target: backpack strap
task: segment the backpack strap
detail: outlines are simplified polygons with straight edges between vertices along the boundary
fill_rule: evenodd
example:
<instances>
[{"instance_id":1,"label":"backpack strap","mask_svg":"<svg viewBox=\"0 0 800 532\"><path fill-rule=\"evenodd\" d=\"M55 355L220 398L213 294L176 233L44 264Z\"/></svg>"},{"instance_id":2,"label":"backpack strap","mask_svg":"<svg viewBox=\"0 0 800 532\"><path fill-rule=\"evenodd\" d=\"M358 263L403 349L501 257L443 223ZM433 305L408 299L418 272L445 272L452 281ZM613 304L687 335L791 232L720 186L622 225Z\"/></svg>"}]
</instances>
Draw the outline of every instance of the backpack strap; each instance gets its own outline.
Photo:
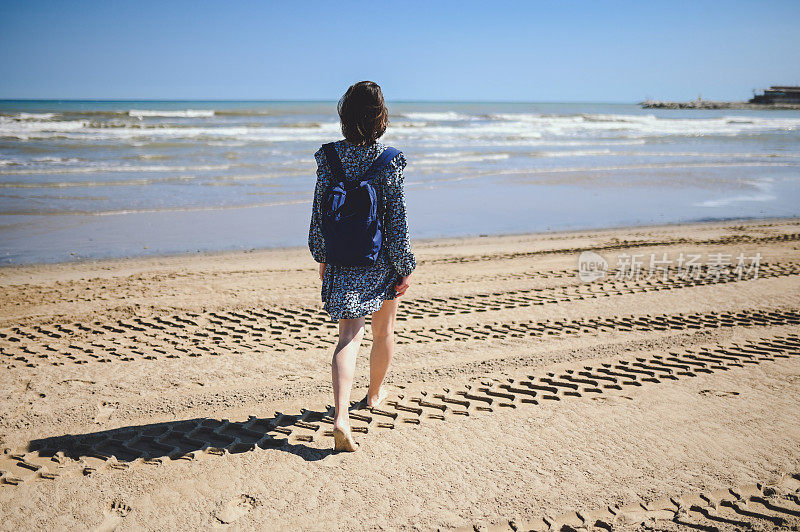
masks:
<instances>
[{"instance_id":1,"label":"backpack strap","mask_svg":"<svg viewBox=\"0 0 800 532\"><path fill-rule=\"evenodd\" d=\"M400 150L393 147L387 147L373 162L363 175L358 181L367 181L372 179L400 153ZM332 170L335 181L345 181L345 174L339 157L333 142L321 145L327 161Z\"/></svg>"},{"instance_id":2,"label":"backpack strap","mask_svg":"<svg viewBox=\"0 0 800 532\"><path fill-rule=\"evenodd\" d=\"M387 147L373 162L361 178L360 181L364 181L371 180L401 152L397 149L393 147Z\"/></svg>"},{"instance_id":3,"label":"backpack strap","mask_svg":"<svg viewBox=\"0 0 800 532\"><path fill-rule=\"evenodd\" d=\"M331 168L333 175L335 181L345 181L345 174L339 157L333 143L322 144L322 148L328 163Z\"/></svg>"}]
</instances>

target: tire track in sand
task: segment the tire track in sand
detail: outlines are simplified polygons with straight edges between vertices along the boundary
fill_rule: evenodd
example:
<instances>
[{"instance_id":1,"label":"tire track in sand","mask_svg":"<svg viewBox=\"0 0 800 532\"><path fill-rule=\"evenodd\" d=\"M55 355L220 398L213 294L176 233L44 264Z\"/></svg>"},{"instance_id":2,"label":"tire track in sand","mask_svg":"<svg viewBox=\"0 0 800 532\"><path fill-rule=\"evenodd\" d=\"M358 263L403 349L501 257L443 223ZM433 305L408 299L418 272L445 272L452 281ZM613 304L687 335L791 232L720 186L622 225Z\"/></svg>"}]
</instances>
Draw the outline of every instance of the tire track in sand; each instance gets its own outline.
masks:
<instances>
[{"instance_id":1,"label":"tire track in sand","mask_svg":"<svg viewBox=\"0 0 800 532\"><path fill-rule=\"evenodd\" d=\"M208 311L203 313L155 314L114 320L18 326L0 329L0 362L10 369L18 366L35 367L40 364L61 365L67 363L84 364L94 362L108 363L251 352L259 353L314 348L329 348L336 343L336 329L325 313L319 309L306 307L298 309L276 308ZM675 278L657 278L634 281L609 281L574 285L545 289L533 288L447 297L411 300L401 305L400 322L458 315L483 315L487 312L649 292L679 290L700 286L750 281L720 276L687 279ZM416 328L400 325L397 332L399 343L479 339L497 335L497 323L462 324L444 329L434 326ZM773 278L800 275L800 263L778 263L764 266L759 278ZM517 328L530 329L531 323L512 323ZM509 330L504 333L512 337L519 332ZM586 328L593 325L570 324Z\"/></svg>"},{"instance_id":2,"label":"tire track in sand","mask_svg":"<svg viewBox=\"0 0 800 532\"><path fill-rule=\"evenodd\" d=\"M489 530L494 532L541 531L613 530L618 528L652 530L769 530L773 529L796 530L800 527L800 474L786 475L765 483L755 483L709 491L693 491L648 502L642 501L621 506L613 506L585 511L574 511L552 517L547 515L530 521L518 520L506 520L488 525L480 524L454 529L458 532Z\"/></svg>"},{"instance_id":3,"label":"tire track in sand","mask_svg":"<svg viewBox=\"0 0 800 532\"><path fill-rule=\"evenodd\" d=\"M557 372L540 371L514 378L496 379L487 378L455 388L442 388L413 395L401 392L390 396L381 408L368 408L361 402L352 404L351 421L353 433L365 435L374 430L413 426L429 421L464 418L478 412L523 408L562 400L584 400L632 387L649 386L737 368L750 367L774 360L800 357L800 336L796 334L778 334L740 343L724 343L671 352L622 357L610 362L586 364L579 363ZM250 417L246 422L201 418L128 427L86 434L60 436L31 441L27 450L5 449L0 457L0 486L10 487L37 480L54 479L60 476L77 476L151 465L165 465L173 461L188 460L274 448L292 448L332 436L333 408L329 406L324 410L303 409L297 414L276 413L272 418ZM305 452L328 454L329 450L306 449Z\"/></svg>"}]
</instances>

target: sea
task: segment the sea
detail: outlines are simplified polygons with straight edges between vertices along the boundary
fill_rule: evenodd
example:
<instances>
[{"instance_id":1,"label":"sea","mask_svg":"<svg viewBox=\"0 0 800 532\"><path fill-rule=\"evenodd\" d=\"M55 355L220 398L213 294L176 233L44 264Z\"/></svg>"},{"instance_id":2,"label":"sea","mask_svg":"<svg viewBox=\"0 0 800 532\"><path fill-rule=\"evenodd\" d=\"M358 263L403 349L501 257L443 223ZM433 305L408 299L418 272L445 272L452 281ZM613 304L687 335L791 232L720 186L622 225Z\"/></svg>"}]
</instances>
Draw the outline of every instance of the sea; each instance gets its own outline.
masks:
<instances>
[{"instance_id":1,"label":"sea","mask_svg":"<svg viewBox=\"0 0 800 532\"><path fill-rule=\"evenodd\" d=\"M0 100L0 264L38 263L159 254L175 254L306 245L316 166L312 155L324 143L341 138L335 101L108 101ZM389 102L390 123L382 142L399 148L406 154L405 197L412 239L605 228L740 218L794 217L800 215L800 111L708 110L649 110L635 104L581 103Z\"/></svg>"}]
</instances>

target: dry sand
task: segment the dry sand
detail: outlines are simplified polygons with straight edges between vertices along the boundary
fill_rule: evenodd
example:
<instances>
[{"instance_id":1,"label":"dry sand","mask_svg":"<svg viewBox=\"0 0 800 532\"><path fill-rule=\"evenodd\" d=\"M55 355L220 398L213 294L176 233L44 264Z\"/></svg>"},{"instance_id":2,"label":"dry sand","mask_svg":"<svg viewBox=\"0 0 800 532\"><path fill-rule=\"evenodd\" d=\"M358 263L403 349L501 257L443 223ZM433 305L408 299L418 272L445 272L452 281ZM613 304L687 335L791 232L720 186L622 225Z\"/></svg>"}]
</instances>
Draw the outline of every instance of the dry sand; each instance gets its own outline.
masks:
<instances>
[{"instance_id":1,"label":"dry sand","mask_svg":"<svg viewBox=\"0 0 800 532\"><path fill-rule=\"evenodd\" d=\"M392 393L385 407L371 411L355 404L352 423L362 447L354 454L331 454L329 363L336 327L322 312L316 270L306 249L295 249L0 268L0 399L0 528L5 530L328 529L543 528L772 528L800 524L800 415L800 220L719 223L414 242L419 266L400 308L395 361L388 381ZM584 250L598 250L614 267L620 254L677 258L680 253L751 255L761 253L760 278L603 280L584 284L576 277L577 257ZM353 397L362 398L367 384L369 333L363 345Z\"/></svg>"}]
</instances>

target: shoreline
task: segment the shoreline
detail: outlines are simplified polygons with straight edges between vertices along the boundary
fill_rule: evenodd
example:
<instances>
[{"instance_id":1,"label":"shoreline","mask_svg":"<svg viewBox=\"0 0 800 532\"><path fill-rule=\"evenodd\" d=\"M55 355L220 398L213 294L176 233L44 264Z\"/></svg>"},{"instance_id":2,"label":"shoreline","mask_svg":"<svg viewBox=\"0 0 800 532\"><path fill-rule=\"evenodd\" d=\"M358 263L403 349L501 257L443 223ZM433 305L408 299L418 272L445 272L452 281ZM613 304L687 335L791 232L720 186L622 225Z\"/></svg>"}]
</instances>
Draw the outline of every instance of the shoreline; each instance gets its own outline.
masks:
<instances>
[{"instance_id":1,"label":"shoreline","mask_svg":"<svg viewBox=\"0 0 800 532\"><path fill-rule=\"evenodd\" d=\"M573 229L469 234L454 236L444 236L412 238L412 245L428 246L457 245L474 242L500 241L511 238L569 237L581 233L616 233L628 230L657 230L671 227L680 228L695 226L711 228L716 224L740 223L747 226L756 223L788 223L800 221L800 215L786 217L734 217L655 223L617 225L604 227L581 227ZM0 264L0 281L4 273L34 268L81 266L101 267L126 263L166 262L193 260L223 260L245 255L267 255L292 254L308 250L305 245L278 245L253 248L204 250L169 253L160 253L97 257L79 257L72 260L61 260ZM309 254L309 265L313 262Z\"/></svg>"}]
</instances>

